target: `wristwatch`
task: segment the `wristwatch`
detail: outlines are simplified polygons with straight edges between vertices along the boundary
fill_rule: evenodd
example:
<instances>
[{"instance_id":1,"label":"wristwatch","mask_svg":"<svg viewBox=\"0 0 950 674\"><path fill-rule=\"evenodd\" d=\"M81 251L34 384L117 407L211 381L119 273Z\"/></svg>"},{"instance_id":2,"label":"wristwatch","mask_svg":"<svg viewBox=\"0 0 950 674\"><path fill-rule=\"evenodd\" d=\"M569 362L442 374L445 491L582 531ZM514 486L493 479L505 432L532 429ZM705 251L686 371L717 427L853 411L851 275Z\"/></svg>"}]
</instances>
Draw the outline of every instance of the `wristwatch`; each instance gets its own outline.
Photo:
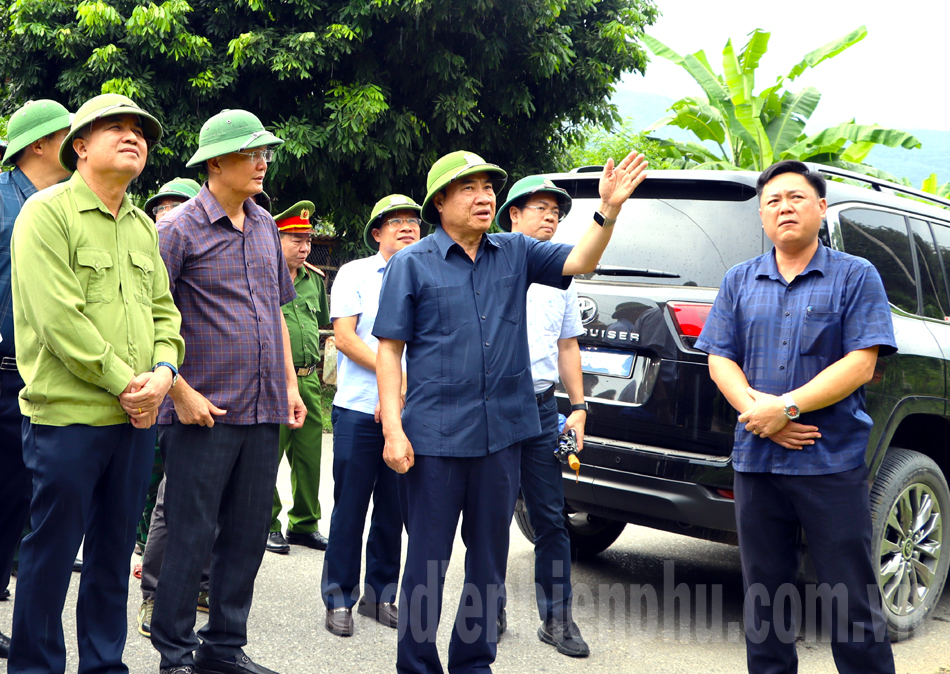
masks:
<instances>
[{"instance_id":1,"label":"wristwatch","mask_svg":"<svg viewBox=\"0 0 950 674\"><path fill-rule=\"evenodd\" d=\"M797 420L800 416L800 410L798 406L792 398L790 393L786 393L781 397L784 404L784 413L789 420Z\"/></svg>"},{"instance_id":2,"label":"wristwatch","mask_svg":"<svg viewBox=\"0 0 950 674\"><path fill-rule=\"evenodd\" d=\"M588 406L586 402L583 403L573 404L572 403L571 408L571 412L578 411L582 411L589 412Z\"/></svg>"},{"instance_id":3,"label":"wristwatch","mask_svg":"<svg viewBox=\"0 0 950 674\"><path fill-rule=\"evenodd\" d=\"M159 367L163 366L167 367L172 371L173 375L172 383L170 388L174 388L178 380L179 376L178 369L171 363L162 361L158 363L153 367L152 372L154 372Z\"/></svg>"},{"instance_id":4,"label":"wristwatch","mask_svg":"<svg viewBox=\"0 0 950 674\"><path fill-rule=\"evenodd\" d=\"M596 223L602 227L608 227L613 226L616 222L617 218L608 218L598 211L594 212L593 219Z\"/></svg>"}]
</instances>

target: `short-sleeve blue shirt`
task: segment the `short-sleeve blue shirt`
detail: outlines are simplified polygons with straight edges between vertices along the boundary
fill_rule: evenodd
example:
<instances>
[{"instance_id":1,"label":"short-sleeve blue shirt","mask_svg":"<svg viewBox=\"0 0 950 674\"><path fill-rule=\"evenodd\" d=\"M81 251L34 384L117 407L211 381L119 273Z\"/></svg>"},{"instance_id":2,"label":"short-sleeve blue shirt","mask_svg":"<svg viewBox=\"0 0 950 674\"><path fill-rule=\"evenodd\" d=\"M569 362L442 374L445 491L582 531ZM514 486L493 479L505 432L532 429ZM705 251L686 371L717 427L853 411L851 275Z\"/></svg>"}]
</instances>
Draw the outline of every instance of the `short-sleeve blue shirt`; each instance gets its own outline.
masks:
<instances>
[{"instance_id":1,"label":"short-sleeve blue shirt","mask_svg":"<svg viewBox=\"0 0 950 674\"><path fill-rule=\"evenodd\" d=\"M571 246L541 242L519 234L485 234L474 261L438 226L433 234L393 255L386 268L373 335L406 342L408 389L402 418L404 429L416 454L453 457L478 457L499 451L541 432L531 373L526 324L526 297L529 284L536 283L566 289L572 279L561 274Z\"/></svg>"},{"instance_id":2,"label":"short-sleeve blue shirt","mask_svg":"<svg viewBox=\"0 0 950 674\"><path fill-rule=\"evenodd\" d=\"M820 245L805 270L788 283L778 271L773 251L737 265L728 271L695 348L738 363L753 389L780 396L811 381L817 374L852 351L879 346L879 357L897 351L887 296L877 270L866 260ZM768 439L754 436L737 422L733 455L734 469L741 472L765 472L795 475L830 474L854 469L864 462L872 421L865 409L864 386L830 407L801 414L799 423L816 426L823 437L801 450L789 450Z\"/></svg>"}]
</instances>

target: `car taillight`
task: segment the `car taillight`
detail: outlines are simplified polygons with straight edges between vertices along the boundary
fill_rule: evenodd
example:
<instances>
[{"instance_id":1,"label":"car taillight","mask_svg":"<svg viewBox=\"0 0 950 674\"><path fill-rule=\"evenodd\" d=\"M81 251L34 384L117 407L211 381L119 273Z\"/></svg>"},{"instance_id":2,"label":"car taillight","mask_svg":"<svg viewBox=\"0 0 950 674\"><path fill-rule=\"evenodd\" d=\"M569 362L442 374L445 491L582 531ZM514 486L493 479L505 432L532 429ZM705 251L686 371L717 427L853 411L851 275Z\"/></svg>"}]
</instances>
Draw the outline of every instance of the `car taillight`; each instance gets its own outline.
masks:
<instances>
[{"instance_id":1,"label":"car taillight","mask_svg":"<svg viewBox=\"0 0 950 674\"><path fill-rule=\"evenodd\" d=\"M716 490L719 495L724 498L734 500L734 491L720 488L716 489Z\"/></svg>"},{"instance_id":2,"label":"car taillight","mask_svg":"<svg viewBox=\"0 0 950 674\"><path fill-rule=\"evenodd\" d=\"M695 343L695 339L699 337L712 306L711 304L682 302L670 302L666 303L671 313L677 329L684 338L693 338L686 340L690 347Z\"/></svg>"}]
</instances>

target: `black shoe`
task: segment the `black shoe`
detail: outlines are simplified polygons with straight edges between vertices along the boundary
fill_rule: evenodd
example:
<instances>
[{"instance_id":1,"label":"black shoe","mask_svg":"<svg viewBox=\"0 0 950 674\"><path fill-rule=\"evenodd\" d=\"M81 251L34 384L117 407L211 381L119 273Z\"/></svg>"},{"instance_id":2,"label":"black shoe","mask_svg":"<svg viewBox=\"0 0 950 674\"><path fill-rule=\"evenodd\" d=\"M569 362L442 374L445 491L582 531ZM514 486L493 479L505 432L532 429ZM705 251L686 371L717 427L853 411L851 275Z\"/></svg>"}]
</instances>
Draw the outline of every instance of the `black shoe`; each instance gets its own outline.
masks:
<instances>
[{"instance_id":1,"label":"black shoe","mask_svg":"<svg viewBox=\"0 0 950 674\"><path fill-rule=\"evenodd\" d=\"M236 661L214 660L201 658L197 651L195 654L195 666L194 670L195 674L277 674L276 672L253 662L247 655L241 654Z\"/></svg>"},{"instance_id":2,"label":"black shoe","mask_svg":"<svg viewBox=\"0 0 950 674\"><path fill-rule=\"evenodd\" d=\"M0 601L7 600L11 595L9 588L4 588L0 593Z\"/></svg>"},{"instance_id":3,"label":"black shoe","mask_svg":"<svg viewBox=\"0 0 950 674\"><path fill-rule=\"evenodd\" d=\"M499 611L498 615L496 619L497 638L500 640L500 637L506 632L507 628L507 621L506 610L503 606Z\"/></svg>"},{"instance_id":4,"label":"black shoe","mask_svg":"<svg viewBox=\"0 0 950 674\"><path fill-rule=\"evenodd\" d=\"M82 559L77 557L74 561L72 568L73 572L81 573L82 569L83 561Z\"/></svg>"},{"instance_id":5,"label":"black shoe","mask_svg":"<svg viewBox=\"0 0 950 674\"><path fill-rule=\"evenodd\" d=\"M547 620L538 628L538 636L542 642L555 646L558 652L571 657L587 657L590 653L589 647L583 639L576 624L572 621L566 622L560 622L553 620Z\"/></svg>"},{"instance_id":6,"label":"black shoe","mask_svg":"<svg viewBox=\"0 0 950 674\"><path fill-rule=\"evenodd\" d=\"M8 658L9 654L10 644L10 638L0 632L0 658L4 659Z\"/></svg>"},{"instance_id":7,"label":"black shoe","mask_svg":"<svg viewBox=\"0 0 950 674\"><path fill-rule=\"evenodd\" d=\"M359 614L372 618L383 625L392 628L398 628L398 609L395 603L389 602L374 604L367 603L364 596L359 602L357 610Z\"/></svg>"},{"instance_id":8,"label":"black shoe","mask_svg":"<svg viewBox=\"0 0 950 674\"><path fill-rule=\"evenodd\" d=\"M288 530L286 534L286 540L289 544L296 545L302 545L313 549L325 551L329 540L318 531L310 533L295 533Z\"/></svg>"},{"instance_id":9,"label":"black shoe","mask_svg":"<svg viewBox=\"0 0 950 674\"><path fill-rule=\"evenodd\" d=\"M351 608L342 607L335 609L328 609L326 617L325 626L328 631L338 636L345 637L353 636L354 630L354 624L353 622Z\"/></svg>"},{"instance_id":10,"label":"black shoe","mask_svg":"<svg viewBox=\"0 0 950 674\"><path fill-rule=\"evenodd\" d=\"M160 668L160 674L195 674L195 668L190 665L184 665L180 666L176 666L164 668Z\"/></svg>"},{"instance_id":11,"label":"black shoe","mask_svg":"<svg viewBox=\"0 0 950 674\"><path fill-rule=\"evenodd\" d=\"M269 532L267 537L266 548L267 551L279 554L288 554L290 551L290 547L287 541L281 533L278 531L276 532Z\"/></svg>"}]
</instances>

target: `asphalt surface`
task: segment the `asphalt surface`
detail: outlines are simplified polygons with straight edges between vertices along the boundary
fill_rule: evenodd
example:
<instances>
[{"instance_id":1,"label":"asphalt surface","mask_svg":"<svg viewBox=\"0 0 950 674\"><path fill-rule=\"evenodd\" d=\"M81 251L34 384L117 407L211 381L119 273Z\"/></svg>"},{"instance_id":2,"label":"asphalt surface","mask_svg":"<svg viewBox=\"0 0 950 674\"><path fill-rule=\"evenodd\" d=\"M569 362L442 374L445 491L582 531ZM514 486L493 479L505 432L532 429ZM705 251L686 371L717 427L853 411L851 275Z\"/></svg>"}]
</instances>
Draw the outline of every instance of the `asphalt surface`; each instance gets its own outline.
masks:
<instances>
[{"instance_id":1,"label":"asphalt surface","mask_svg":"<svg viewBox=\"0 0 950 674\"><path fill-rule=\"evenodd\" d=\"M508 577L508 632L502 637L494 670L513 674L607 672L642 673L740 673L746 671L744 642L741 628L742 596L738 549L630 525L607 552L573 567L576 620L593 651L589 659L575 660L561 655L537 638L538 619L533 596L533 548L512 524ZM252 659L283 674L346 672L395 672L396 632L354 613L357 634L344 640L324 630L325 609L318 591L324 553L293 545L289 556L266 553L258 578L248 629L250 642L245 651ZM950 674L950 595L946 591L934 616L913 639L893 645L899 674ZM149 641L138 634L136 620L141 598L135 578L130 584L126 662L132 674L157 673L159 660ZM443 623L437 639L444 664L447 660L449 625L461 593L463 544L458 537L446 582ZM800 673L836 672L830 644L806 633L799 641ZM67 671L76 672L78 664L74 610L80 575L74 573L63 617L68 651ZM324 518L320 529L327 534L332 503L332 436L325 435L321 489ZM0 602L0 631L10 634L13 602ZM279 489L285 503L289 502L289 474L285 461L280 470ZM197 613L197 626L204 624L205 614ZM0 672L6 672L6 660L1 660Z\"/></svg>"}]
</instances>

